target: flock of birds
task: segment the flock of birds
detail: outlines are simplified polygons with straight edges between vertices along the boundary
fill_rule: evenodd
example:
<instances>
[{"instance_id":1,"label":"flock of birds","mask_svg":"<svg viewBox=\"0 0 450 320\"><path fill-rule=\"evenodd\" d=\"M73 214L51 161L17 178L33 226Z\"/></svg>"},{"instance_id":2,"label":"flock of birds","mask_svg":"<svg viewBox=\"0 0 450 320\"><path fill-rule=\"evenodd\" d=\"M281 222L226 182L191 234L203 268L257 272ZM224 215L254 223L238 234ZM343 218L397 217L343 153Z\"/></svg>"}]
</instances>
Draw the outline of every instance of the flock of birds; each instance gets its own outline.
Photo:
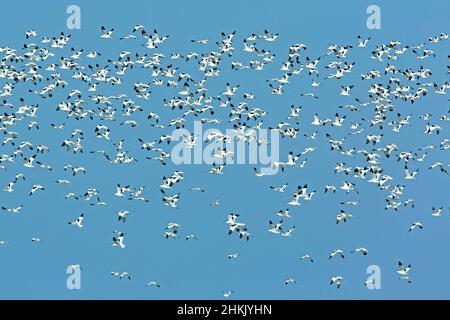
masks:
<instances>
[{"instance_id":1,"label":"flock of birds","mask_svg":"<svg viewBox=\"0 0 450 320\"><path fill-rule=\"evenodd\" d=\"M116 37L116 31L102 26L98 36L103 41L117 40L133 44L134 50L124 50L115 56L106 57L108 53L72 47L70 35L63 33L55 37L39 36L36 30L25 32L26 43L20 48L0 47L0 79L2 86L0 93L0 129L3 133L0 156L0 170L2 177L9 177L2 191L2 210L5 215L27 214L27 197L36 197L45 192L48 184L71 185L74 178L88 179L89 159L82 165L75 163L59 163L54 154L64 153L103 158L106 167L114 165L132 165L139 161L155 161L161 166L160 201L169 208L180 208L186 196L176 188L185 179L201 184L195 177L186 177L181 166L171 170L171 149L175 142L171 134L174 129L189 128L195 119L206 125L224 125L233 129L238 138L249 143L257 139L258 145L269 144L266 140L255 137L249 129L269 128L278 131L282 142L300 140L311 145L281 155L272 165L283 180L280 184L262 186L278 193L291 193L290 201L280 203L280 209L267 222L267 236L293 237L295 233L293 214L301 204L315 199L317 195L342 194L341 208L337 209L335 224L351 223L353 216L351 208L360 205L358 185L364 181L375 186L385 197L384 210L398 212L406 207L414 208L414 199L406 197L408 184L422 174L449 176L450 139L442 137L440 143L419 146L414 150L404 150L393 141L385 141L384 134L388 129L397 135L403 128L414 125L422 126L424 135L441 137L450 119L450 111L432 115L424 108L422 114L400 113L395 105L402 104L414 105L433 95L443 96L444 104L450 83L433 81L433 75L449 76L450 70L431 70L425 65L438 56L436 48L444 44L448 47L448 34L442 33L417 44L405 45L396 40L375 45L371 38L358 37L350 44L330 44L322 56L314 55L304 43L290 45L280 66L279 55L269 48L280 36L266 30L261 34L250 34L239 41L235 32L221 34L217 42L206 39L193 39L190 44L199 47L196 51L167 53L162 49L170 37L154 30L150 32L142 25L136 25L130 33ZM266 90L277 97L296 90L291 82L296 78L309 82L294 98L298 101L320 101L319 88L331 82L338 83L340 88L336 94L348 102L336 107L331 117L320 116L321 110L317 111L312 119L306 119L301 115L306 108L297 104L279 105L278 110L264 109L254 92L246 91L239 83L239 72L255 72L261 75L273 64L280 72L276 77L264 77ZM349 158L359 162L355 167L339 160L328 172L342 178L342 184L325 184L313 187L305 183L289 180L289 170L307 169L309 163L306 155L320 150L313 142L317 139L326 141L335 159ZM144 195L147 186L119 183L108 188L116 191L108 194L98 187L68 192L63 197L68 201L84 201L93 206L108 206L109 198L114 197L151 204L155 202ZM234 212L223 212L223 235L237 236L244 241L257 241L244 216ZM380 66L357 76L361 80L350 85L346 80L358 63L351 60L352 54L363 55ZM228 168L225 159L233 153L219 146L213 156L218 160L207 169L210 175L225 175ZM195 234L180 235L180 224L170 221L160 235L167 239L198 240ZM110 247L120 250L127 248L127 232L113 230ZM60 146L49 146L37 133L45 126L51 128L60 140ZM134 129L142 126L159 137L151 139L120 133L125 126ZM226 68L237 74L218 91L208 86L215 78L219 79ZM33 182L24 194L29 170L47 170L47 181ZM391 159L404 170L404 177L393 177L383 167L383 163ZM39 116L41 109L52 109L55 105L55 113L67 119L58 123ZM413 267L398 262L398 279L411 283L410 271ZM221 145L233 139L222 133L212 133L204 141ZM70 227L83 229L85 221L85 212L66 219ZM436 217L447 215L445 204L429 205L429 215ZM145 71L145 78L129 87L125 83L129 73ZM126 209L116 210L118 226L126 225L132 213ZM204 138L192 135L182 137L186 148L192 148ZM98 151L85 142L90 138L105 141L105 148ZM12 206L5 194L20 192L23 201ZM334 248L327 259L345 259L344 248ZM343 284L344 276L335 273L328 282L340 289ZM419 221L413 221L404 231L419 232L425 226ZM420 66L404 66L400 61L407 55L414 57ZM264 118L274 112L282 119L265 127ZM130 272L113 270L110 276L132 280ZM305 252L299 257L301 261L316 263L318 259ZM357 246L350 252L366 256L370 252L366 247ZM221 207L221 195L212 195L209 205ZM170 93L161 101L151 97L159 90ZM266 175L257 167L252 165L250 169L258 178ZM165 285L152 278L146 285L158 288ZM126 151L131 144L140 146L140 154ZM193 186L187 191L208 193L202 186ZM356 88L366 88L364 96L353 96ZM361 118L358 114L362 111L373 113L371 118ZM237 251L227 255L230 260L240 258ZM284 285L296 284L296 278L287 278ZM223 290L224 297L230 297L235 291ZM79 129L81 123L91 126L92 130ZM19 95L15 93L21 87L27 88ZM41 242L40 237L33 237L32 242ZM6 239L0 239L3 246L10 242ZM74 264L72 269L81 268L80 264ZM342 135L343 128L351 133Z\"/></svg>"}]
</instances>

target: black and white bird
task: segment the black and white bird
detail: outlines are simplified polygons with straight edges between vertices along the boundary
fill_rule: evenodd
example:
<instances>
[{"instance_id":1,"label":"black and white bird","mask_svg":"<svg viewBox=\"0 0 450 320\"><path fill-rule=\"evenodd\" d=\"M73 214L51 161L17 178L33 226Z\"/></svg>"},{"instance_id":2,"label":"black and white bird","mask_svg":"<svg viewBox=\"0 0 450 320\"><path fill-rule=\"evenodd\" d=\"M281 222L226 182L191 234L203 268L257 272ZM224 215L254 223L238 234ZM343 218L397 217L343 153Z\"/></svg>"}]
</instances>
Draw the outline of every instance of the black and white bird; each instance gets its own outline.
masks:
<instances>
[{"instance_id":1,"label":"black and white bird","mask_svg":"<svg viewBox=\"0 0 450 320\"><path fill-rule=\"evenodd\" d=\"M122 249L126 247L125 242L124 244L125 234L124 232L114 231L114 235L115 234L113 237L112 244L113 247L121 248Z\"/></svg>"},{"instance_id":2,"label":"black and white bird","mask_svg":"<svg viewBox=\"0 0 450 320\"><path fill-rule=\"evenodd\" d=\"M126 221L128 216L131 215L129 211L127 210L121 210L117 212L118 217L118 221L122 221L124 224Z\"/></svg>"},{"instance_id":3,"label":"black and white bird","mask_svg":"<svg viewBox=\"0 0 450 320\"><path fill-rule=\"evenodd\" d=\"M410 283L412 282L409 276L409 272L411 268L411 267L410 263L408 266L403 265L399 260L398 265L398 270L396 271L399 276L399 279L407 282Z\"/></svg>"},{"instance_id":4,"label":"black and white bird","mask_svg":"<svg viewBox=\"0 0 450 320\"><path fill-rule=\"evenodd\" d=\"M353 253L360 253L365 256L368 254L368 250L366 248L362 247L358 247L354 249L350 252Z\"/></svg>"},{"instance_id":5,"label":"black and white bird","mask_svg":"<svg viewBox=\"0 0 450 320\"><path fill-rule=\"evenodd\" d=\"M414 222L410 225L410 227L408 231L410 232L417 229L423 229L423 226L421 222L416 221Z\"/></svg>"},{"instance_id":6,"label":"black and white bird","mask_svg":"<svg viewBox=\"0 0 450 320\"><path fill-rule=\"evenodd\" d=\"M45 190L45 189L42 185L38 184L34 184L32 187L31 192L30 191L29 196L33 195L35 193L40 190Z\"/></svg>"},{"instance_id":7,"label":"black and white bird","mask_svg":"<svg viewBox=\"0 0 450 320\"><path fill-rule=\"evenodd\" d=\"M291 278L289 278L285 280L285 285L293 284L297 284L296 283L295 279Z\"/></svg>"},{"instance_id":8,"label":"black and white bird","mask_svg":"<svg viewBox=\"0 0 450 320\"><path fill-rule=\"evenodd\" d=\"M158 283L160 282L153 281L151 281L147 283L147 286L153 286L159 288L162 286Z\"/></svg>"},{"instance_id":9,"label":"black and white bird","mask_svg":"<svg viewBox=\"0 0 450 320\"><path fill-rule=\"evenodd\" d=\"M359 34L358 36L358 47L363 48L364 48L368 45L367 44L371 39L371 37L365 38L367 39L363 39Z\"/></svg>"},{"instance_id":10,"label":"black and white bird","mask_svg":"<svg viewBox=\"0 0 450 320\"><path fill-rule=\"evenodd\" d=\"M331 278L330 285L337 285L335 286L339 289L341 286L341 282L345 279L341 276L332 276Z\"/></svg>"},{"instance_id":11,"label":"black and white bird","mask_svg":"<svg viewBox=\"0 0 450 320\"><path fill-rule=\"evenodd\" d=\"M304 254L306 255L303 255L299 258L303 261L305 261L314 262L313 258L308 254Z\"/></svg>"},{"instance_id":12,"label":"black and white bird","mask_svg":"<svg viewBox=\"0 0 450 320\"><path fill-rule=\"evenodd\" d=\"M345 258L344 255L344 251L340 249L333 249L333 250L330 255L329 258L329 260L336 256L340 256L343 260Z\"/></svg>"},{"instance_id":13,"label":"black and white bird","mask_svg":"<svg viewBox=\"0 0 450 320\"><path fill-rule=\"evenodd\" d=\"M73 225L79 228L83 228L83 225L84 215L82 212L79 217L76 219L69 222L67 222L71 225Z\"/></svg>"},{"instance_id":14,"label":"black and white bird","mask_svg":"<svg viewBox=\"0 0 450 320\"><path fill-rule=\"evenodd\" d=\"M120 281L123 278L128 278L126 279L131 280L131 277L129 273L127 272L121 272L113 271L115 272L111 272L110 274L115 277L118 277Z\"/></svg>"},{"instance_id":15,"label":"black and white bird","mask_svg":"<svg viewBox=\"0 0 450 320\"><path fill-rule=\"evenodd\" d=\"M9 213L16 214L20 213L20 212L23 208L25 206L21 205L20 206L12 208L1 207L2 209L3 210Z\"/></svg>"},{"instance_id":16,"label":"black and white bird","mask_svg":"<svg viewBox=\"0 0 450 320\"><path fill-rule=\"evenodd\" d=\"M274 190L274 191L283 193L287 187L288 185L288 183L286 183L283 185L278 187L270 186L270 189Z\"/></svg>"},{"instance_id":17,"label":"black and white bird","mask_svg":"<svg viewBox=\"0 0 450 320\"><path fill-rule=\"evenodd\" d=\"M100 38L109 39L113 38L112 37L113 31L114 33L114 28L110 29L109 31L103 26L101 26L101 33Z\"/></svg>"}]
</instances>

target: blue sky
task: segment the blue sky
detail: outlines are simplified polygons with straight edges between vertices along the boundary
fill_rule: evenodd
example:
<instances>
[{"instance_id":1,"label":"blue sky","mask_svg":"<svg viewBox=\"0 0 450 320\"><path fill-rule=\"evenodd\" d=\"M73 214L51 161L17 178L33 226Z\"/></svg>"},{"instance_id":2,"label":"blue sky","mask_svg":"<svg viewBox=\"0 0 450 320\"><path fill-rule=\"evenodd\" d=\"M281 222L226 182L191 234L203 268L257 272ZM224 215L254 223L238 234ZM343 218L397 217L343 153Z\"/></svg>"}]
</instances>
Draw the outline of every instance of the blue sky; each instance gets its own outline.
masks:
<instances>
[{"instance_id":1,"label":"blue sky","mask_svg":"<svg viewBox=\"0 0 450 320\"><path fill-rule=\"evenodd\" d=\"M191 39L209 38L208 50L212 50L222 31L228 33L236 30L236 47L240 48L242 39L250 33L263 33L264 29L281 34L276 42L263 45L277 54L275 61L262 73L221 70L221 76L208 82L209 92L219 94L227 82L241 85L240 94L248 90L257 96L256 103L269 112L263 123L269 126L286 119L291 104L303 105L299 139L281 142L281 160L291 150L298 152L312 144L318 150L308 155L308 167L262 178L254 177L252 166L227 166L224 176L210 176L206 165L162 166L157 162L146 160L136 138L156 139L161 132L153 129L144 121L148 111L158 112L167 121L173 115L162 107L162 98L174 95L166 90L153 89L151 101L139 101L146 111L137 117L142 124L137 129L111 124L113 141L125 138L126 149L140 161L132 165L111 165L98 155L65 153L59 146L75 126L90 135L85 140L86 151L112 147L93 137L94 122L68 120L55 110L58 102L65 99L68 91L59 92L50 100L40 100L27 94L28 86L17 87L13 98L27 97L27 102L39 104L40 131L27 131L24 123L15 128L24 140L47 144L52 151L41 159L55 167L54 172L12 164L0 174L2 188L19 172L25 173L26 181L18 184L14 193L0 192L0 204L6 207L25 205L20 215L0 214L0 239L10 243L0 247L0 298L117 299L222 299L224 290L233 290L235 299L364 299L449 298L450 274L448 200L448 177L438 171L428 171L427 166L436 160L448 165L450 158L448 150L432 150L413 183L403 180L403 165L393 160L383 161L384 170L407 188L405 198L415 199L415 208L402 208L399 214L384 210L386 196L371 184L356 179L359 195L324 195L324 184L340 185L345 178L333 173L334 163L343 161L352 166L361 165L362 160L350 159L331 152L324 136L325 131L342 138L350 129L320 128L321 138L311 142L302 135L315 131L309 124L316 111L322 117L332 117L347 100L338 95L341 83L356 85L351 95L367 98L367 84L361 84L360 74L385 65L369 59L370 49L353 50L347 61L356 61L355 70L341 82L321 79L327 74L322 68L318 101L299 96L310 89L308 78L296 79L281 97L271 95L265 80L280 75L279 68L292 44L300 42L308 46L307 55L315 58L325 54L326 47L332 43L357 45L356 36L372 37L369 47L395 40L412 46L448 30L449 1L367 1L324 2L270 1L184 2L130 1L114 4L104 1L42 1L25 5L12 2L2 3L1 10L7 13L0 22L2 32L0 46L23 47L25 30L36 29L40 35L57 36L63 31L72 35L69 46L102 52L103 58L116 56L122 49L144 52L145 48L131 42L124 44L116 39L139 23L171 37L159 50L165 54L201 50ZM402 114L414 114L411 124L395 135L389 126L384 129L383 143L394 142L404 151L415 150L429 144L437 145L449 135L448 124L437 119L448 112L448 97L431 93L415 105L395 101L395 108ZM282 238L267 232L269 219L277 220L274 212L284 208L296 186L306 184L318 193L313 200L290 210L294 218L288 223L297 226L292 238ZM421 61L410 55L397 64L417 68L422 64L434 71L433 82L448 82L447 68L448 40L432 46L438 57ZM175 170L183 170L186 178L173 189L182 193L178 210L162 206L159 188L162 176L169 176ZM144 195L150 199L149 204L116 198L113 194L117 183L147 186ZM227 235L226 214L237 212L254 237L249 242ZM83 201L63 200L68 191L80 193L95 186L109 206L90 206ZM66 267L74 262L82 265L82 290L66 289ZM335 225L335 217L341 208L338 202L358 199L362 205L349 209L356 218L345 224ZM368 290L364 285L368 265L379 265L382 271L382 290ZM196 234L198 241L162 238L165 226L174 220L181 225L181 234ZM66 11L68 4L78 4L81 9L81 30L66 30ZM371 3L381 7L382 29L368 31L366 8ZM122 89L104 90L105 94L131 91L134 81L151 81L147 72L139 71L126 78ZM439 136L422 134L426 124L417 117L427 112L444 128ZM411 265L412 285L398 279L395 272L398 260ZM127 248L123 250L110 247L113 230L126 231ZM61 167L66 163L86 166L87 174L72 178ZM115 41L103 41L98 38L101 25L115 29ZM85 226L82 231L68 225L81 212L86 213ZM133 213L125 224L118 223L115 213L123 208ZM331 249L345 248L347 258L328 260ZM129 271L133 281L113 279L110 271ZM344 285L338 290L329 284L330 276L344 275ZM285 194L275 193L267 187L288 182L290 187ZM47 189L31 197L27 195L33 183L42 183ZM426 227L416 232L408 232L410 222L420 220ZM369 248L369 254L365 257L349 253L358 246ZM431 217L431 207L446 208L443 218ZM300 262L299 257L307 252L315 258L314 264ZM56 132L48 124L66 122L67 129ZM345 143L366 149L360 136ZM57 185L54 181L61 178L71 178L71 186ZM249 60L240 52L231 58L223 58L227 64L236 59ZM187 190L199 186L206 188L206 193L193 193ZM157 280L162 288L146 287L146 282ZM284 286L286 278L296 278L297 285ZM227 254L238 251L239 258L229 262ZM363 110L354 119L371 116L371 111ZM221 206L207 205L219 194ZM35 235L43 240L38 245L30 241ZM10 147L0 146L1 154L10 152ZM188 72L197 72L191 63Z\"/></svg>"}]
</instances>

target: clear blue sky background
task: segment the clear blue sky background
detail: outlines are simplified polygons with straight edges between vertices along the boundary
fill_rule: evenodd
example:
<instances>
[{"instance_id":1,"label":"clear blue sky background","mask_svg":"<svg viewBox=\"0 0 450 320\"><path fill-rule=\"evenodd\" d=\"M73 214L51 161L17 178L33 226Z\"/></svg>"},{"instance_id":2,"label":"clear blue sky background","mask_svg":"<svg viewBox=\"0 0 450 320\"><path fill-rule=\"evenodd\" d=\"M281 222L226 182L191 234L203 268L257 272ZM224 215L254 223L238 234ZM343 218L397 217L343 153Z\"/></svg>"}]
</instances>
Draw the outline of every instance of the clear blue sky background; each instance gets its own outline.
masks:
<instances>
[{"instance_id":1,"label":"clear blue sky background","mask_svg":"<svg viewBox=\"0 0 450 320\"><path fill-rule=\"evenodd\" d=\"M60 142L70 136L70 129L77 127L85 130L85 151L110 147L93 137L93 122L66 121L62 115L54 112L58 101L65 98L66 91L44 102L30 96L27 101L40 104L39 117L42 129L28 133L23 126L21 138L48 145L52 151L41 159L56 168L52 174L40 169L29 170L18 164L8 165L8 171L0 173L2 187L18 172L23 172L28 180L17 185L15 194L0 192L0 204L6 207L25 206L20 215L0 215L0 239L11 243L0 247L0 298L55 298L64 299L95 298L160 299L182 298L197 299L221 299L223 290L233 290L235 299L386 298L449 298L450 262L448 247L450 240L448 210L442 218L431 217L431 206L448 208L449 178L437 171L427 171L426 166L435 161L450 163L449 151L434 150L420 167L418 178L412 183L403 181L403 164L382 160L385 171L407 186L405 198L412 197L416 202L415 209L404 208L397 214L383 210L385 194L371 184L356 180L360 195L323 195L324 184L340 184L344 178L333 174L334 164L342 160L353 166L363 164L330 152L323 136L327 131L338 137L344 136L347 129L321 129L321 138L312 143L302 138L282 143L282 160L289 150L300 151L306 146L313 145L319 149L308 156L308 169L287 171L276 176L258 178L253 175L251 166L228 166L223 177L207 175L208 166L162 167L159 163L145 160L136 138L155 139L160 132L149 128L141 114L141 126L135 129L111 125L113 139L126 138L126 149L140 161L132 166L107 164L99 155L74 155L59 148ZM100 51L106 57L112 57L124 49L145 51L134 42L121 43L116 38L131 31L134 25L140 23L170 37L160 51L167 55L174 51L184 53L201 48L189 41L193 38L210 38L209 51L220 38L220 32L237 31L236 47L241 48L241 39L251 33L261 34L265 29L281 34L276 43L263 45L277 54L276 62L263 73L222 71L220 78L207 83L211 93L219 93L228 81L256 94L258 103L269 112L264 125L273 125L288 116L290 104L303 104L302 133L311 133L315 129L308 125L316 111L323 117L332 117L338 106L349 102L338 95L340 82L322 80L318 102L299 97L299 92L309 91L308 80L295 80L281 97L270 95L264 80L281 74L279 68L291 44L301 42L307 45L309 57L322 56L330 43L357 45L356 35L373 37L369 47L395 39L410 45L418 44L442 32L449 32L450 2L446 1L225 1L129 1L123 2L89 1L40 1L27 3L5 2L0 5L2 10L0 45L20 48L24 42L24 31L35 28L41 35L56 36L62 31L72 34L71 47ZM439 137L423 135L425 125L417 116L429 111L435 118L448 111L448 97L431 94L416 106L396 101L396 108L403 114L414 113L413 123L394 136L390 128L385 129L384 143L395 142L401 150L413 150L428 144L438 145L444 137L449 137L448 124L440 122L443 129ZM302 207L291 209L296 229L293 238L285 239L266 232L268 220L277 218L272 213L287 207L286 203L297 185L306 183L318 193L316 198ZM369 50L354 50L347 61L356 61L355 71L342 82L355 85L354 96L366 97L366 84L358 86L361 73L385 66L369 58ZM182 193L179 210L163 207L160 197L159 185L163 175L170 175L174 169L183 169L186 178L174 189ZM447 41L433 47L439 57L422 62L434 71L433 79L439 83L446 81L446 62L449 46ZM228 212L238 212L254 237L249 243L227 234L226 217ZM152 201L148 204L116 198L113 194L116 183L146 186L145 196ZM109 205L105 207L92 207L81 201L63 200L68 191L80 192L95 186ZM335 216L341 208L340 200L361 200L361 207L351 209L355 219L345 224L335 226ZM66 290L66 266L76 263L83 265L81 290ZM181 224L181 234L197 234L198 241L187 242L183 239L166 240L162 237L166 224L173 221ZM382 290L365 289L366 267L373 264L380 265L382 272ZM171 115L162 109L162 98L174 95L154 88L152 100L140 103L146 110L159 112L167 120ZM82 15L82 30L66 30L66 7L70 4L80 5ZM366 29L366 9L369 4L378 4L382 11L382 30ZM398 279L395 271L398 260L412 264L412 285ZM110 248L113 229L127 232L127 249ZM67 162L87 167L87 175L71 178L61 168ZM100 25L115 29L116 42L102 41L98 38ZM68 225L81 212L85 213L85 227L82 231ZM327 260L333 248L345 248L346 260ZM124 225L118 223L115 212L126 208L133 214ZM282 184L288 180L291 188L284 194L274 193L267 186ZM134 280L119 280L110 276L110 271L129 271ZM330 277L338 274L346 278L339 291L329 284ZM32 183L42 183L47 190L28 199ZM350 250L360 245L369 249L369 256L350 255ZM407 233L410 222L421 220L425 228L417 232ZM132 90L131 83L143 80L142 74L128 78L121 91ZM298 257L309 252L316 260L313 264L301 263ZM422 63L411 55L400 63L417 67ZM68 125L66 131L56 131L47 124L64 122ZM57 178L70 178L73 182L70 187L54 184ZM222 204L213 208L207 204L221 194ZM204 194L188 192L195 185L207 189ZM298 285L284 286L284 279L294 277ZM160 282L161 288L147 287L145 283L152 280ZM229 261L226 254L237 252L241 255L237 260ZM25 89L16 89L14 97L27 96ZM43 240L37 245L30 241L35 235ZM363 144L355 139L355 146L362 148ZM2 146L2 153L10 152Z\"/></svg>"}]
</instances>

